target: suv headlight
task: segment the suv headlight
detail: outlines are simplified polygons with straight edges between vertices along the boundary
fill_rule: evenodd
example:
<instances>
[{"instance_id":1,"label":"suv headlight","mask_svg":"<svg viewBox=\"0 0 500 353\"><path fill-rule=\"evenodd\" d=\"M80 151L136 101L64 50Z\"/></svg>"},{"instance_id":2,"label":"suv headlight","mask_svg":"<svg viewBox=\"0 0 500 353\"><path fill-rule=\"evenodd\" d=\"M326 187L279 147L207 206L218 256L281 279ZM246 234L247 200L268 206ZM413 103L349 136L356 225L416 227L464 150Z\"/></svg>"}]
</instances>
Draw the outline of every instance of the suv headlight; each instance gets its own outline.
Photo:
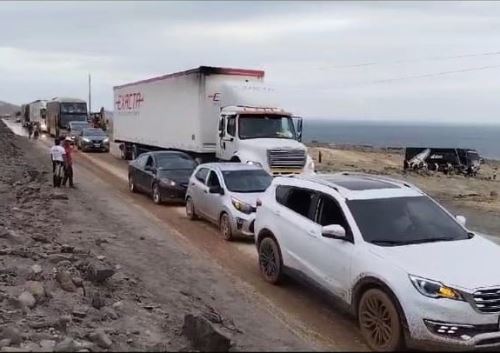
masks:
<instances>
[{"instance_id":1,"label":"suv headlight","mask_svg":"<svg viewBox=\"0 0 500 353\"><path fill-rule=\"evenodd\" d=\"M239 200L236 198L232 197L231 200L234 207L241 212L247 214L254 212L254 208L249 204Z\"/></svg>"},{"instance_id":2,"label":"suv headlight","mask_svg":"<svg viewBox=\"0 0 500 353\"><path fill-rule=\"evenodd\" d=\"M109 138L105 138L104 140L103 138L103 143L107 144L108 142L109 144Z\"/></svg>"},{"instance_id":3,"label":"suv headlight","mask_svg":"<svg viewBox=\"0 0 500 353\"><path fill-rule=\"evenodd\" d=\"M169 186L175 186L176 184L176 182L170 179L166 178L163 178L159 181L163 184Z\"/></svg>"},{"instance_id":4,"label":"suv headlight","mask_svg":"<svg viewBox=\"0 0 500 353\"><path fill-rule=\"evenodd\" d=\"M458 290L448 287L439 282L412 275L409 275L410 280L416 289L423 295L432 298L444 298L448 299L464 301L464 298Z\"/></svg>"},{"instance_id":5,"label":"suv headlight","mask_svg":"<svg viewBox=\"0 0 500 353\"><path fill-rule=\"evenodd\" d=\"M85 137L81 139L83 140L83 141L88 143L89 141L90 143L90 139L89 139Z\"/></svg>"}]
</instances>

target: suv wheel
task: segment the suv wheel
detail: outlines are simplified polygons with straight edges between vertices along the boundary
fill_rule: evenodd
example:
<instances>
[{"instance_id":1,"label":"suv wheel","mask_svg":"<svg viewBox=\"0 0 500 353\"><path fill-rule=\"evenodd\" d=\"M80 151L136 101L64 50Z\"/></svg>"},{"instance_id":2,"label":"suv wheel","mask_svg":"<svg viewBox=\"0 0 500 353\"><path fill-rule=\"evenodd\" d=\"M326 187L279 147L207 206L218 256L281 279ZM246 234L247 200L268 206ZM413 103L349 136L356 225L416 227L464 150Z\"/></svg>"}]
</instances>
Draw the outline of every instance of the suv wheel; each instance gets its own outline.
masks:
<instances>
[{"instance_id":1,"label":"suv wheel","mask_svg":"<svg viewBox=\"0 0 500 353\"><path fill-rule=\"evenodd\" d=\"M154 203L157 204L161 204L162 200L161 199L161 194L159 186L155 183L153 186L152 191L152 198Z\"/></svg>"},{"instance_id":2,"label":"suv wheel","mask_svg":"<svg viewBox=\"0 0 500 353\"><path fill-rule=\"evenodd\" d=\"M193 201L191 197L188 197L186 200L186 213L187 217L191 220L193 220L197 219L197 215L196 214L194 205Z\"/></svg>"},{"instance_id":3,"label":"suv wheel","mask_svg":"<svg viewBox=\"0 0 500 353\"><path fill-rule=\"evenodd\" d=\"M397 310L391 298L383 291L379 289L370 289L362 295L358 308L358 321L362 335L370 348L374 351L380 352L387 351L397 351L401 349L403 344L403 332L400 318Z\"/></svg>"},{"instance_id":4,"label":"suv wheel","mask_svg":"<svg viewBox=\"0 0 500 353\"><path fill-rule=\"evenodd\" d=\"M134 193L138 192L137 191L135 184L134 178L130 175L129 176L129 190Z\"/></svg>"},{"instance_id":5,"label":"suv wheel","mask_svg":"<svg viewBox=\"0 0 500 353\"><path fill-rule=\"evenodd\" d=\"M259 249L259 262L260 270L265 280L270 283L275 284L279 283L283 276L283 265L278 245L274 239L270 237L266 237L260 242Z\"/></svg>"},{"instance_id":6,"label":"suv wheel","mask_svg":"<svg viewBox=\"0 0 500 353\"><path fill-rule=\"evenodd\" d=\"M223 237L226 241L231 241L233 238L231 224L229 217L227 213L223 213L220 218L220 226L219 224L220 231Z\"/></svg>"}]
</instances>

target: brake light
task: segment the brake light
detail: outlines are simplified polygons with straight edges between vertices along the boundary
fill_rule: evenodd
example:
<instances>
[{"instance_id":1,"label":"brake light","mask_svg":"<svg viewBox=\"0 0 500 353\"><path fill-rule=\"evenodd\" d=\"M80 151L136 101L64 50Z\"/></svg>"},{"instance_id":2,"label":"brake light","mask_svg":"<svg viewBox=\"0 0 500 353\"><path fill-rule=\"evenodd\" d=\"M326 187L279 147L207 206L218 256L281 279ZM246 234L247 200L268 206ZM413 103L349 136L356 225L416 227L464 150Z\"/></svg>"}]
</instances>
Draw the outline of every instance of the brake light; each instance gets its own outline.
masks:
<instances>
[{"instance_id":1,"label":"brake light","mask_svg":"<svg viewBox=\"0 0 500 353\"><path fill-rule=\"evenodd\" d=\"M256 207L258 207L262 206L262 201L259 199L257 199L256 203Z\"/></svg>"}]
</instances>

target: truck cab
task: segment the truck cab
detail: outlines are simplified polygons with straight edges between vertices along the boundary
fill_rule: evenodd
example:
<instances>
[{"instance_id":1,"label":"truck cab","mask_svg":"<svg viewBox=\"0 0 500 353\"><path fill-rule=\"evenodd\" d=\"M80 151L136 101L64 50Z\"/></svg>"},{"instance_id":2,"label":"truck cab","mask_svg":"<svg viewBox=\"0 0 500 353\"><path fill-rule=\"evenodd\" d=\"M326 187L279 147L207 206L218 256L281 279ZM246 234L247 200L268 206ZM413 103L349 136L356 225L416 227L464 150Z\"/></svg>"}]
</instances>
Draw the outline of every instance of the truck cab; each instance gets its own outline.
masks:
<instances>
[{"instance_id":1,"label":"truck cab","mask_svg":"<svg viewBox=\"0 0 500 353\"><path fill-rule=\"evenodd\" d=\"M301 143L302 127L302 118L295 118L289 113L279 108L240 106L228 106L221 109L218 127L218 133L216 147L216 157L220 160L253 164L261 166L272 175L304 174L314 173L314 162L308 154L305 146Z\"/></svg>"}]
</instances>

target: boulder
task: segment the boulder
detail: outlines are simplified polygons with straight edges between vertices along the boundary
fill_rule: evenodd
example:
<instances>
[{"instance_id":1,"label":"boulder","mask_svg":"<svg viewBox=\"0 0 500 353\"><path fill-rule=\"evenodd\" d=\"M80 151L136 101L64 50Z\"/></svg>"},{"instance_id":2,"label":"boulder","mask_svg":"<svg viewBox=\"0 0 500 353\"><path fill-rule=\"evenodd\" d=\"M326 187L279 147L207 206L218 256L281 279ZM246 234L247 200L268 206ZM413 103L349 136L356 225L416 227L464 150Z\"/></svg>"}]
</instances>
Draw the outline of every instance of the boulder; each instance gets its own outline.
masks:
<instances>
[{"instance_id":1,"label":"boulder","mask_svg":"<svg viewBox=\"0 0 500 353\"><path fill-rule=\"evenodd\" d=\"M107 348L111 347L112 343L111 339L108 336L102 329L98 329L90 334L89 338L100 347L103 348Z\"/></svg>"},{"instance_id":2,"label":"boulder","mask_svg":"<svg viewBox=\"0 0 500 353\"><path fill-rule=\"evenodd\" d=\"M74 292L76 291L76 287L72 280L72 278L69 272L65 271L58 271L56 275L56 279L62 289L68 292Z\"/></svg>"},{"instance_id":3,"label":"boulder","mask_svg":"<svg viewBox=\"0 0 500 353\"><path fill-rule=\"evenodd\" d=\"M228 352L232 341L221 332L208 320L202 316L195 316L187 313L184 318L184 324L182 330L183 335L189 339L193 348L202 352Z\"/></svg>"},{"instance_id":4,"label":"boulder","mask_svg":"<svg viewBox=\"0 0 500 353\"><path fill-rule=\"evenodd\" d=\"M12 345L19 345L22 341L23 340L21 331L16 327L12 326L6 326L8 327L3 327L0 332L0 339L4 340L5 339L10 340L9 344L5 346Z\"/></svg>"},{"instance_id":5,"label":"boulder","mask_svg":"<svg viewBox=\"0 0 500 353\"><path fill-rule=\"evenodd\" d=\"M27 281L25 284L25 289L34 296L37 302L39 302L43 301L46 297L46 293L44 287L42 283L38 281Z\"/></svg>"},{"instance_id":6,"label":"boulder","mask_svg":"<svg viewBox=\"0 0 500 353\"><path fill-rule=\"evenodd\" d=\"M18 301L23 307L32 308L36 305L36 300L34 296L29 292L27 291L25 291L21 293L18 298Z\"/></svg>"}]
</instances>

